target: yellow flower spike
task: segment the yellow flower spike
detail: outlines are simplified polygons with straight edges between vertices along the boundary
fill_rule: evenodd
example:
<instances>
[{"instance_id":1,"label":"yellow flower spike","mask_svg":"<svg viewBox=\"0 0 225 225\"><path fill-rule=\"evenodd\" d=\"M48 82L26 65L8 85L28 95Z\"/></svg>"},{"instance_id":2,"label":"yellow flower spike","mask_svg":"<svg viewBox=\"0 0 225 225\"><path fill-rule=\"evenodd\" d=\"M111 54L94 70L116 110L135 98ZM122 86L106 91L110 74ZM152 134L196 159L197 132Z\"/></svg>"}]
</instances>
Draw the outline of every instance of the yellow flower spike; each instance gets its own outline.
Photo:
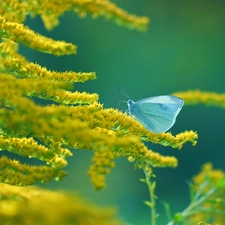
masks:
<instances>
[{"instance_id":1,"label":"yellow flower spike","mask_svg":"<svg viewBox=\"0 0 225 225\"><path fill-rule=\"evenodd\" d=\"M142 138L145 141L150 141L156 144L160 144L164 146L171 146L172 148L176 148L181 149L185 143L190 142L191 142L193 146L197 144L198 134L195 132L191 130L192 131L188 131L182 132L174 136L170 133L169 132L167 133L156 134L146 130L142 132L142 135L147 136Z\"/></svg>"},{"instance_id":2,"label":"yellow flower spike","mask_svg":"<svg viewBox=\"0 0 225 225\"><path fill-rule=\"evenodd\" d=\"M45 80L63 82L71 83L78 82L84 82L88 80L92 80L96 79L96 75L94 72L86 73L78 73L70 71L66 72L60 72L50 71L45 68L40 66L40 65L33 63L26 62L20 58L14 57L10 58L8 58L3 61L4 65L7 70L8 68L8 73L12 73L13 75L26 78L27 77L34 78L40 80Z\"/></svg>"},{"instance_id":3,"label":"yellow flower spike","mask_svg":"<svg viewBox=\"0 0 225 225\"><path fill-rule=\"evenodd\" d=\"M169 146L180 149L185 143L190 142L194 145L196 145L198 136L196 132L192 131L186 131L181 133L174 136L170 133L166 133L156 134L147 130L143 127L135 120L129 116L115 109L103 109L99 108L95 113L91 113L92 104L91 105L83 106L74 107L70 109L71 117L73 119L84 119L79 116L90 115L88 121L90 121L90 126L93 128L97 127L101 127L107 129L113 129L117 132L117 136L123 136L130 133L133 135L139 136L142 140L146 141L150 141L156 144L160 144L164 146Z\"/></svg>"},{"instance_id":4,"label":"yellow flower spike","mask_svg":"<svg viewBox=\"0 0 225 225\"><path fill-rule=\"evenodd\" d=\"M147 160L152 166L157 167L177 167L178 163L178 161L175 157L167 156L162 156L158 153L153 152L152 150L148 150L148 153L145 155L148 156L144 159Z\"/></svg>"},{"instance_id":5,"label":"yellow flower spike","mask_svg":"<svg viewBox=\"0 0 225 225\"><path fill-rule=\"evenodd\" d=\"M55 102L56 102L67 105L68 104L90 104L97 101L98 99L98 95L96 94L91 94L84 92L81 93L76 91L77 92L73 92L61 90L50 90L50 94L48 90L46 94L38 94L34 96L36 96L43 99L52 100Z\"/></svg>"},{"instance_id":6,"label":"yellow flower spike","mask_svg":"<svg viewBox=\"0 0 225 225\"><path fill-rule=\"evenodd\" d=\"M26 80L18 79L15 78L9 74L0 73L0 79L2 82L0 83L1 87L1 90L5 91L4 93L0 93L1 96L6 96L7 98L7 94L5 93L12 93L16 91L20 92L21 93L20 95L26 95L26 93L45 93L48 89L50 87L55 88L53 89L65 88L69 85L63 82L54 82L43 80L35 80L28 78ZM17 96L19 96L18 95L14 95Z\"/></svg>"},{"instance_id":7,"label":"yellow flower spike","mask_svg":"<svg viewBox=\"0 0 225 225\"><path fill-rule=\"evenodd\" d=\"M118 25L126 26L127 27L131 29L136 29L138 30L145 31L148 23L149 23L149 18L145 17L138 17L134 15L130 14L129 15L126 11L119 8L114 4L107 0L101 0L97 1L89 0L84 1L80 0L77 0L77 5L74 6L76 11L82 15L85 12L91 13L94 18L95 18L99 16L103 16L107 18L108 19L114 19Z\"/></svg>"},{"instance_id":8,"label":"yellow flower spike","mask_svg":"<svg viewBox=\"0 0 225 225\"><path fill-rule=\"evenodd\" d=\"M12 0L5 0L1 4L0 10L1 14L5 16L7 20L19 22L24 22L26 15L31 15L32 17L40 15L47 29L50 30L59 24L58 18L62 15L67 11L73 11L77 13L80 17L84 17L87 13L91 14L93 18L101 16L109 20L113 20L119 25L121 25L131 29L137 29L135 30L145 31L149 22L149 18L145 17L139 17L135 15L131 14L120 8L116 5L112 3L108 0L97 0L99 1L91 0L76 0L72 1L68 0L64 0L63 2L57 0L47 1L42 0L36 1L32 1L24 0L25 1Z\"/></svg>"},{"instance_id":9,"label":"yellow flower spike","mask_svg":"<svg viewBox=\"0 0 225 225\"><path fill-rule=\"evenodd\" d=\"M201 104L209 106L213 106L225 108L225 93L217 94L219 93L211 92L204 92L199 90L195 90L191 91L192 90L185 92L180 92L172 93L175 95L184 99L185 101L185 105L192 105Z\"/></svg>"},{"instance_id":10,"label":"yellow flower spike","mask_svg":"<svg viewBox=\"0 0 225 225\"><path fill-rule=\"evenodd\" d=\"M63 178L67 173L58 168L45 166L33 166L22 164L18 161L9 159L3 156L0 159L0 167L2 168L0 171L0 182L16 185L21 186L25 186L40 182L47 182L53 179L59 180Z\"/></svg>"},{"instance_id":11,"label":"yellow flower spike","mask_svg":"<svg viewBox=\"0 0 225 225\"><path fill-rule=\"evenodd\" d=\"M32 158L35 157L39 158L42 160L46 161L51 158L54 157L54 152L49 151L48 149L43 146L39 145L36 141L33 140L33 138L19 138L11 137L13 138L7 137L2 136L4 135L0 135L0 149L8 149L9 152L17 153L23 156L28 156Z\"/></svg>"},{"instance_id":12,"label":"yellow flower spike","mask_svg":"<svg viewBox=\"0 0 225 225\"><path fill-rule=\"evenodd\" d=\"M27 27L23 26L23 24L21 24L14 22L8 22L2 17L0 17L0 32L0 37L3 37L18 42L31 48L42 52L49 53L53 54L57 56L63 55L74 54L76 53L76 46L72 44L61 41L54 41L53 39L45 37L39 34L34 32Z\"/></svg>"}]
</instances>

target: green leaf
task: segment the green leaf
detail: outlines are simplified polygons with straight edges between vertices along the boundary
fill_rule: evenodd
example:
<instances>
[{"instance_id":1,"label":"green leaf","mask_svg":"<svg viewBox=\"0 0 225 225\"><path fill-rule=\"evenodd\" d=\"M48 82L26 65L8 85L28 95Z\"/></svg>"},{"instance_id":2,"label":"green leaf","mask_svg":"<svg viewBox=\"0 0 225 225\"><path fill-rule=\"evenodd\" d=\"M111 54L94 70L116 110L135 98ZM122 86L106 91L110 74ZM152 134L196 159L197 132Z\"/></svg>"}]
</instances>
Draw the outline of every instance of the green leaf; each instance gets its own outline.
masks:
<instances>
[{"instance_id":1,"label":"green leaf","mask_svg":"<svg viewBox=\"0 0 225 225\"><path fill-rule=\"evenodd\" d=\"M146 183L146 179L142 178L138 179L141 181L139 182L143 182Z\"/></svg>"},{"instance_id":2,"label":"green leaf","mask_svg":"<svg viewBox=\"0 0 225 225\"><path fill-rule=\"evenodd\" d=\"M149 201L145 200L147 201L144 201L144 205L145 204L151 208L153 207L153 204Z\"/></svg>"},{"instance_id":3,"label":"green leaf","mask_svg":"<svg viewBox=\"0 0 225 225\"><path fill-rule=\"evenodd\" d=\"M191 202L194 200L195 192L193 183L191 181L187 181L188 187L189 185L190 198Z\"/></svg>"},{"instance_id":4,"label":"green leaf","mask_svg":"<svg viewBox=\"0 0 225 225\"><path fill-rule=\"evenodd\" d=\"M152 183L151 187L154 192L156 186L156 182L155 181L153 182Z\"/></svg>"},{"instance_id":5,"label":"green leaf","mask_svg":"<svg viewBox=\"0 0 225 225\"><path fill-rule=\"evenodd\" d=\"M171 215L171 211L169 203L168 203L164 201L162 203L166 212L166 217L167 215L168 223L170 221L172 216Z\"/></svg>"}]
</instances>

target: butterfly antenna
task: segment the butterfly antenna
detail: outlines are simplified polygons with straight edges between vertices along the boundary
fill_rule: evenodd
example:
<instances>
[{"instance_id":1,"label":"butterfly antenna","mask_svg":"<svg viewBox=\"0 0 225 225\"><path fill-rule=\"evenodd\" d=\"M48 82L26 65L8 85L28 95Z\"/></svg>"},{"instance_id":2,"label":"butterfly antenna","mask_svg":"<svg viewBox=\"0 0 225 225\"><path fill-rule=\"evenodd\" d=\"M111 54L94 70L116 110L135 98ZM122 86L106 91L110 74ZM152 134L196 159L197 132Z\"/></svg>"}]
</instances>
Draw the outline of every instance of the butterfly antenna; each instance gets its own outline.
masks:
<instances>
[{"instance_id":1,"label":"butterfly antenna","mask_svg":"<svg viewBox=\"0 0 225 225\"><path fill-rule=\"evenodd\" d=\"M127 95L127 94L123 88L118 88L118 92L119 91L125 96L129 99L131 98Z\"/></svg>"}]
</instances>

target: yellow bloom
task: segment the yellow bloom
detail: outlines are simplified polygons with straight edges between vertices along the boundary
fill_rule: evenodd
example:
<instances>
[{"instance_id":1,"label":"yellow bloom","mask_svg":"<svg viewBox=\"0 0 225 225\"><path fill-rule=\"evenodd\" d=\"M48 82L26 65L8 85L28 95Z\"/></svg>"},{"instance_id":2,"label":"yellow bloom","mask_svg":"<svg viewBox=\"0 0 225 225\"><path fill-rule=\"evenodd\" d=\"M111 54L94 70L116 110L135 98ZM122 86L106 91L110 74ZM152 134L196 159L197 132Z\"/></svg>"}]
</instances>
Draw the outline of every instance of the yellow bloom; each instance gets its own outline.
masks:
<instances>
[{"instance_id":1,"label":"yellow bloom","mask_svg":"<svg viewBox=\"0 0 225 225\"><path fill-rule=\"evenodd\" d=\"M15 0L5 0L1 3L0 10L0 14L5 16L7 20L19 22L24 22L28 14L33 17L39 15L40 15L44 23L46 28L50 30L59 24L58 18L66 12L69 11L73 11L77 13L80 17L84 17L87 13L91 14L93 18L101 16L109 20L114 20L117 24L133 29L141 30L141 31L145 30L149 22L149 18L145 17L139 17L135 15L129 13L119 7L108 0L97 0L99 1L91 0L64 0L63 2L58 0L44 1L46 0L35 0L31 1L25 0L21 1Z\"/></svg>"},{"instance_id":2,"label":"yellow bloom","mask_svg":"<svg viewBox=\"0 0 225 225\"><path fill-rule=\"evenodd\" d=\"M225 208L224 206L225 186L225 173L221 170L214 170L211 163L207 163L202 166L201 172L197 175L193 177L193 187L199 198L197 202L199 202L195 209L195 213L188 218L189 224L196 223L201 220L208 221L213 221L213 224L222 224L225 220L224 212ZM201 222L205 225L206 223ZM194 201L193 205L196 203Z\"/></svg>"},{"instance_id":3,"label":"yellow bloom","mask_svg":"<svg viewBox=\"0 0 225 225\"><path fill-rule=\"evenodd\" d=\"M3 63L5 67L8 72L13 71L12 74L19 77L28 78L34 78L38 80L43 80L54 81L71 83L78 82L84 82L88 80L92 80L96 79L96 76L94 72L86 73L80 73L82 72L77 73L72 71L64 72L62 72L50 71L43 67L37 64L28 62L23 59L19 58L16 57L11 54L12 57L5 59Z\"/></svg>"},{"instance_id":4,"label":"yellow bloom","mask_svg":"<svg viewBox=\"0 0 225 225\"><path fill-rule=\"evenodd\" d=\"M53 39L45 37L41 35L36 33L23 25L16 22L8 22L2 17L0 17L0 28L1 32L0 34L0 38L7 38L25 45L33 49L44 52L53 54L57 56L63 55L66 54L75 54L76 52L76 46L72 44L61 41L54 41Z\"/></svg>"},{"instance_id":5,"label":"yellow bloom","mask_svg":"<svg viewBox=\"0 0 225 225\"><path fill-rule=\"evenodd\" d=\"M194 182L196 190L200 185L202 183L207 179L209 178L210 180L210 186L207 187L209 188L217 185L216 184L216 183L223 178L225 178L225 173L221 170L217 170L213 169L212 163L207 163L202 166L202 170L199 174L192 178Z\"/></svg>"},{"instance_id":6,"label":"yellow bloom","mask_svg":"<svg viewBox=\"0 0 225 225\"><path fill-rule=\"evenodd\" d=\"M61 224L74 225L72 224L81 225L97 225L95 224L104 225L120 225L124 224L116 218L116 212L114 208L104 207L97 206L91 202L86 201L80 197L74 194L66 194L62 192L54 192L35 187L18 187L5 184L0 184L0 193L1 197L0 212L0 218L1 224L21 224L26 225L30 224L35 225L46 224L50 225Z\"/></svg>"},{"instance_id":7,"label":"yellow bloom","mask_svg":"<svg viewBox=\"0 0 225 225\"><path fill-rule=\"evenodd\" d=\"M225 108L225 93L217 94L219 93L211 92L205 92L198 90L194 90L196 91L179 92L173 93L175 95L184 99L185 101L185 105L199 104L203 104L209 106L213 106Z\"/></svg>"},{"instance_id":8,"label":"yellow bloom","mask_svg":"<svg viewBox=\"0 0 225 225\"><path fill-rule=\"evenodd\" d=\"M0 182L20 186L25 186L40 182L47 182L53 179L57 180L61 180L67 173L63 171L62 170L61 168L45 166L32 166L20 163L18 160L12 160L3 156L0 159L0 165L2 169L1 168L0 175ZM61 162L60 165L62 165Z\"/></svg>"}]
</instances>

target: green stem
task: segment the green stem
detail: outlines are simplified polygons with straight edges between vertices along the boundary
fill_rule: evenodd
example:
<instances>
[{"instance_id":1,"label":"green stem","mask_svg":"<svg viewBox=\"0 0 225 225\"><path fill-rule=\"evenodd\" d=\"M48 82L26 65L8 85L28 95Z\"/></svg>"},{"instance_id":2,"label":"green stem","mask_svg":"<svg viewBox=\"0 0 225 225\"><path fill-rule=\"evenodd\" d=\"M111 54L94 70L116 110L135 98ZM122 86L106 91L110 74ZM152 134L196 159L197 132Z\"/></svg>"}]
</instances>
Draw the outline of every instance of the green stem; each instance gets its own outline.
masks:
<instances>
[{"instance_id":1,"label":"green stem","mask_svg":"<svg viewBox=\"0 0 225 225\"><path fill-rule=\"evenodd\" d=\"M150 205L151 213L151 225L156 225L156 217L157 219L156 210L156 204L154 190L155 189L152 183L151 182L151 177L152 173L148 171L148 170L147 166L143 163L142 165L144 172L146 180L146 182L149 192L151 207Z\"/></svg>"}]
</instances>

